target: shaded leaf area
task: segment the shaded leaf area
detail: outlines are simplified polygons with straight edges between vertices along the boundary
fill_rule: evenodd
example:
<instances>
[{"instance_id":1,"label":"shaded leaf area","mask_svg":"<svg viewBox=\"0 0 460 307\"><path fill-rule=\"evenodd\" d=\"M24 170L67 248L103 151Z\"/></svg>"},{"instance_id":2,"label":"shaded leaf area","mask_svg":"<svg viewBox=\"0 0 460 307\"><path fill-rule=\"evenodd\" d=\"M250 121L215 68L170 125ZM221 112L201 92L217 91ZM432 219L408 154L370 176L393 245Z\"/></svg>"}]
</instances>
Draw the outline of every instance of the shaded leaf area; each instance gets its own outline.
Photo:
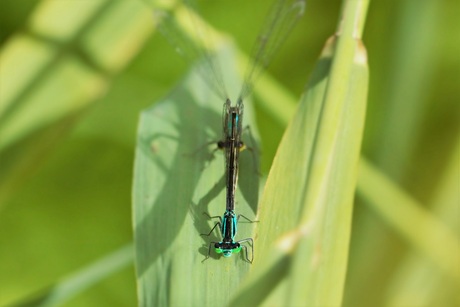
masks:
<instances>
[{"instance_id":1,"label":"shaded leaf area","mask_svg":"<svg viewBox=\"0 0 460 307\"><path fill-rule=\"evenodd\" d=\"M199 305L212 306L228 302L232 289L236 288L251 265L245 261L244 252L224 260L212 250L210 259L204 262L211 241L221 241L218 229L208 237L199 234L208 233L217 221L207 219L203 212L212 216L224 214L225 208L225 186L223 154L215 151L222 134L221 101L194 71L173 93L142 113L138 133L135 164L133 194L133 218L136 252L136 268L140 306L175 305ZM240 177L236 197L236 212L252 219L257 209L259 188L257 169L258 161L250 151L243 151L240 155ZM221 64L232 84L238 84L238 78L232 64L234 60L228 46L222 54ZM252 225L240 221L236 241L250 236ZM250 103L245 105L244 125L250 125L252 131L257 132L252 119ZM255 143L249 134L243 134L243 140L248 144ZM231 92L238 92L232 87ZM198 292L195 285L200 287Z\"/></svg>"}]
</instances>

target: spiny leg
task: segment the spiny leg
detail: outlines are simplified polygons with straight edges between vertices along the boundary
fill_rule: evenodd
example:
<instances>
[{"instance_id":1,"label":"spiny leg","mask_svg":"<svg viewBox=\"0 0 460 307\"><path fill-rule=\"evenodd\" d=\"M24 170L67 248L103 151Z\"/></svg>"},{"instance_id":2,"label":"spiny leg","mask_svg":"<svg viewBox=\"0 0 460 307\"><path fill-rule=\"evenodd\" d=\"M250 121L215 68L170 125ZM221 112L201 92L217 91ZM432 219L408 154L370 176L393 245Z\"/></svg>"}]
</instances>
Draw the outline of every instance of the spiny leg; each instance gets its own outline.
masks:
<instances>
[{"instance_id":1,"label":"spiny leg","mask_svg":"<svg viewBox=\"0 0 460 307\"><path fill-rule=\"evenodd\" d=\"M242 245L243 250L244 249L246 256L246 260L250 263L252 264L252 259L251 261L248 257L248 253L247 248L245 245Z\"/></svg>"},{"instance_id":2,"label":"spiny leg","mask_svg":"<svg viewBox=\"0 0 460 307\"><path fill-rule=\"evenodd\" d=\"M242 217L248 221L248 222L253 223L260 222L257 220L253 221L241 214L240 213L237 217L237 221L239 222L240 217Z\"/></svg>"},{"instance_id":3,"label":"spiny leg","mask_svg":"<svg viewBox=\"0 0 460 307\"><path fill-rule=\"evenodd\" d=\"M210 254L212 245L217 243L219 242L210 242L208 250L208 254L207 254L206 258L201 261L202 263L209 258L210 258Z\"/></svg>"},{"instance_id":4,"label":"spiny leg","mask_svg":"<svg viewBox=\"0 0 460 307\"><path fill-rule=\"evenodd\" d=\"M246 253L246 257L247 261L251 263L252 264L254 256L253 239L251 238L245 238L247 239L240 240L235 243L239 243L244 248ZM247 248L246 246L241 244L244 242L250 242L251 250L251 256L252 254L251 260L249 260Z\"/></svg>"},{"instance_id":5,"label":"spiny leg","mask_svg":"<svg viewBox=\"0 0 460 307\"><path fill-rule=\"evenodd\" d=\"M210 235L218 225L220 229L221 227L221 223L219 222L217 222L208 234L199 234L202 236L210 236Z\"/></svg>"},{"instance_id":6,"label":"spiny leg","mask_svg":"<svg viewBox=\"0 0 460 307\"><path fill-rule=\"evenodd\" d=\"M210 216L208 213L204 212L202 213L205 215L210 219L216 218L220 218L219 219L222 224L222 217L220 216Z\"/></svg>"}]
</instances>

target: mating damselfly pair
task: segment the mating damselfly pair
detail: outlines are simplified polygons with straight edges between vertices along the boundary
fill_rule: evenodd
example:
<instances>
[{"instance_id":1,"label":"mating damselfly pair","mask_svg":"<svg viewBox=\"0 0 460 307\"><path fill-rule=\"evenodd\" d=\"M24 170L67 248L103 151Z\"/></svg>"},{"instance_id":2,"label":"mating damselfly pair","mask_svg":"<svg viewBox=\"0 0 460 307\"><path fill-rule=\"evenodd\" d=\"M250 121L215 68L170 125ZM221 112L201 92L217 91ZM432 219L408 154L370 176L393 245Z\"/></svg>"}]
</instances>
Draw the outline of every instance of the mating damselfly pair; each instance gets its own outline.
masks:
<instances>
[{"instance_id":1,"label":"mating damselfly pair","mask_svg":"<svg viewBox=\"0 0 460 307\"><path fill-rule=\"evenodd\" d=\"M238 181L239 165L239 153L245 146L242 138L243 130L244 100L251 94L254 82L257 78L268 65L271 59L290 33L299 18L303 15L306 0L277 0L272 4L252 51L251 58L252 63L247 68L241 90L234 105L228 96L222 72L209 45L211 39L208 30L203 27L198 20L196 4L191 0L183 0L194 29L181 29L180 22L174 18L172 12L156 10L155 15L159 21L159 27L170 43L176 47L177 51L190 61L201 60L203 64L199 72L207 84L220 98L223 103L222 128L222 139L216 142L218 148L225 151L226 207L223 216L211 216L205 213L210 218L218 218L219 220L208 234L201 234L208 236L219 226L222 238L220 242L210 242L207 256L203 261L210 257L212 246L215 252L227 257L244 249L246 254L246 260L252 264L254 256L254 246L252 237L235 241L239 219L242 217L248 221L253 222L246 217L235 213L235 193ZM249 257L248 250L243 243L247 243L251 248L251 257Z\"/></svg>"}]
</instances>

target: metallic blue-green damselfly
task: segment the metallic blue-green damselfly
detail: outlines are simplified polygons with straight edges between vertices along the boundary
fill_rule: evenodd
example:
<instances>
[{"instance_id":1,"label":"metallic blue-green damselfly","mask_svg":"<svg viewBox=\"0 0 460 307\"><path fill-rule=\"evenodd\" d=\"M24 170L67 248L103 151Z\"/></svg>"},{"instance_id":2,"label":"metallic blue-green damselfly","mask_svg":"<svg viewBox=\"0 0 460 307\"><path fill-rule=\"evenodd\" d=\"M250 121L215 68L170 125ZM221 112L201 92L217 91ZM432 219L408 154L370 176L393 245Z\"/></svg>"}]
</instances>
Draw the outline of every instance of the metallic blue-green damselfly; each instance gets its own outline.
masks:
<instances>
[{"instance_id":1,"label":"metallic blue-green damselfly","mask_svg":"<svg viewBox=\"0 0 460 307\"><path fill-rule=\"evenodd\" d=\"M217 254L221 254L225 257L229 257L235 253L239 253L243 248L246 253L246 260L252 264L253 258L253 238L248 238L237 241L233 241L236 235L238 222L241 217L246 219L250 222L254 222L241 215L236 215L233 210L226 210L222 217L218 216L210 216L206 214L209 218L217 218L220 220L214 226L208 234L201 234L209 236L218 225L222 235L222 241L218 242L211 241L208 248L208 253L206 257L203 261L209 258L211 253L211 248L214 244L214 249ZM241 244L245 242L250 242L251 251L251 258L249 258L246 246Z\"/></svg>"},{"instance_id":2,"label":"metallic blue-green damselfly","mask_svg":"<svg viewBox=\"0 0 460 307\"><path fill-rule=\"evenodd\" d=\"M246 147L242 139L243 127L244 100L252 91L254 82L261 73L268 65L273 56L285 40L304 11L305 0L275 0L269 11L251 54L252 63L247 67L243 84L234 106L229 98L223 79L222 73L209 45L206 41L205 28L201 26L196 13L196 4L191 0L183 0L189 10L189 16L195 28L195 33L191 34L182 28L179 21L174 18L171 13L159 11L155 14L161 22L159 28L182 55L190 61L203 60L199 70L200 74L210 87L224 102L223 107L222 126L223 134L221 140L217 142L217 147L225 152L226 206L223 216L209 218L220 218L208 234L201 234L209 236L218 225L223 239L218 242L210 242L206 259L210 257L212 245L216 253L221 254L225 257L229 257L234 253L239 253L243 248L246 253L246 260L252 263L253 257L253 238L247 238L235 242L235 238L239 219L243 217L250 222L253 222L242 215L235 215L235 194L238 181L239 159L239 152ZM241 243L250 243L251 251L251 257L249 257L247 247Z\"/></svg>"}]
</instances>

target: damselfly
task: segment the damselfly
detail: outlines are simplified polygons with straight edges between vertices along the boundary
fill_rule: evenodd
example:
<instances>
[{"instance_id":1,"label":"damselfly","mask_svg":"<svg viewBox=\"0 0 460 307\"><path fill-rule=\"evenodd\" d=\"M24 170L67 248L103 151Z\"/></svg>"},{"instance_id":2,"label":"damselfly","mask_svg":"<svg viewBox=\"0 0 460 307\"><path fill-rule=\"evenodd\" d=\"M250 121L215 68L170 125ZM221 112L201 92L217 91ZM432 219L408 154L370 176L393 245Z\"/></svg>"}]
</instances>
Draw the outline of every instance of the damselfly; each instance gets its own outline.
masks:
<instances>
[{"instance_id":1,"label":"damselfly","mask_svg":"<svg viewBox=\"0 0 460 307\"><path fill-rule=\"evenodd\" d=\"M188 33L172 15L164 11L157 11L155 15L161 19L160 29L181 54L192 61L202 59L204 64L200 66L200 73L213 91L224 101L223 108L223 132L222 139L216 143L218 148L225 151L226 203L226 210L222 217L219 216L220 222L216 223L209 234L219 225L223 239L219 242L211 242L208 249L208 254L205 260L209 258L213 243L216 253L222 253L225 257L229 257L234 253L239 253L243 247L246 252L246 260L252 262L253 256L249 259L246 246L241 245L241 243L249 242L253 252L253 239L249 238L238 241L234 240L237 230L237 225L240 217L250 220L243 216L235 214L235 193L238 180L239 158L239 153L245 146L242 140L243 128L244 99L252 92L254 82L261 73L268 65L272 57L287 37L296 23L303 13L306 0L276 0L270 9L251 55L252 64L247 69L241 91L237 98L235 106L233 105L227 94L223 77L215 58L212 54L212 50L205 40L205 28L201 27L198 18L191 8L196 7L191 0L184 0L189 9L189 16L195 28L195 34Z\"/></svg>"},{"instance_id":2,"label":"damselfly","mask_svg":"<svg viewBox=\"0 0 460 307\"><path fill-rule=\"evenodd\" d=\"M211 249L214 243L214 248L216 253L221 254L225 257L230 257L232 254L241 252L242 247L246 253L246 260L252 264L253 258L253 238L248 238L234 242L234 238L237 232L238 221L242 217L250 222L254 222L241 215L236 215L233 210L226 210L222 217L218 216L210 216L206 214L210 218L217 218L220 220L214 226L208 234L201 234L208 236L212 233L218 225L222 235L222 241L218 242L210 242L208 250L208 254L203 261L204 261L210 257ZM251 255L251 259L249 259L246 245L245 246L241 244L245 242L251 242L250 246L252 251Z\"/></svg>"}]
</instances>

